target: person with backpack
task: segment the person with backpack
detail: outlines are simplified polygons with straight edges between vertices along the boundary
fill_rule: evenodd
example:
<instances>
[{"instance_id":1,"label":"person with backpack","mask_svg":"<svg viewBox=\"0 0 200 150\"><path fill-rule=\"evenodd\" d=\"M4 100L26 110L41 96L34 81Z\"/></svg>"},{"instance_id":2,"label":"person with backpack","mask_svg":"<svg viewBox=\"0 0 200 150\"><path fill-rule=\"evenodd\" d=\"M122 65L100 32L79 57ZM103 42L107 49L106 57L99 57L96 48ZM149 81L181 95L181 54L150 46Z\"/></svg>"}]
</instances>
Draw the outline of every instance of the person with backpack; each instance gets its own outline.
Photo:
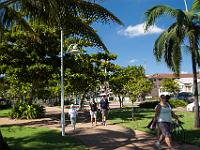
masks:
<instances>
[{"instance_id":1,"label":"person with backpack","mask_svg":"<svg viewBox=\"0 0 200 150\"><path fill-rule=\"evenodd\" d=\"M106 121L108 116L108 111L110 108L109 107L109 103L107 97L107 96L104 92L102 95L102 98L100 102L100 106L102 117L102 125L106 126L104 125L106 125Z\"/></svg>"},{"instance_id":2,"label":"person with backpack","mask_svg":"<svg viewBox=\"0 0 200 150\"><path fill-rule=\"evenodd\" d=\"M91 119L91 123L92 127L94 122L95 122L95 126L97 126L97 111L98 107L97 109L97 104L93 98L92 103L91 101L89 105L90 107L90 115Z\"/></svg>"}]
</instances>

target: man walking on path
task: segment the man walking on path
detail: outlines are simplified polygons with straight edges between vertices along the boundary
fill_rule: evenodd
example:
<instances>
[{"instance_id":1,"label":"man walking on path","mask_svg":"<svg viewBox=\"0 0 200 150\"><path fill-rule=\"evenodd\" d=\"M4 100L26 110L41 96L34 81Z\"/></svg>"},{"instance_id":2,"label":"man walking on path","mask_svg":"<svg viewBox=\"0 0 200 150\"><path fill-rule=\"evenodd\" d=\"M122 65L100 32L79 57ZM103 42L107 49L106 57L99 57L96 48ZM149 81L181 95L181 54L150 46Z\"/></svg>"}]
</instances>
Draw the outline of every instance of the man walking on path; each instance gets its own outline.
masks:
<instances>
[{"instance_id":1,"label":"man walking on path","mask_svg":"<svg viewBox=\"0 0 200 150\"><path fill-rule=\"evenodd\" d=\"M108 96L104 93L100 96L102 96L102 98L100 102L100 106L102 117L102 125L104 125L105 127L106 123L106 120L108 116L109 104L107 97Z\"/></svg>"}]
</instances>

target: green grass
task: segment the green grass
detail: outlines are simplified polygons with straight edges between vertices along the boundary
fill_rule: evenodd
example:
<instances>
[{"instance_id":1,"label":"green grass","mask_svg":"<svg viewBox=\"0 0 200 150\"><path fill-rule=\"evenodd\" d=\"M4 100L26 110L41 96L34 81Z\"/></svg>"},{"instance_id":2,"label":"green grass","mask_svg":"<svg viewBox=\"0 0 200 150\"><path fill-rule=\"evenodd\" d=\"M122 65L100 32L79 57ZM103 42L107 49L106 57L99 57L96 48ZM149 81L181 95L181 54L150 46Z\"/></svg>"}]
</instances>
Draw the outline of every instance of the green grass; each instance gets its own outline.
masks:
<instances>
[{"instance_id":1,"label":"green grass","mask_svg":"<svg viewBox=\"0 0 200 150\"><path fill-rule=\"evenodd\" d=\"M4 110L0 110L0 117L8 117L9 115L9 111L10 113L11 109L2 109Z\"/></svg>"},{"instance_id":2,"label":"green grass","mask_svg":"<svg viewBox=\"0 0 200 150\"><path fill-rule=\"evenodd\" d=\"M55 130L51 130L46 128L36 128L17 126L13 126L11 127L1 127L1 130L2 134L12 150L70 150L82 150L86 149L84 145L76 139L73 138L68 136L62 137L60 132Z\"/></svg>"},{"instance_id":3,"label":"green grass","mask_svg":"<svg viewBox=\"0 0 200 150\"><path fill-rule=\"evenodd\" d=\"M154 110L152 109L143 109L139 108L138 111L135 116L134 120L132 121L131 113L131 109L129 108L125 108L121 110L112 110L109 114L109 123L113 124L117 124L122 126L125 127L130 128L134 130L138 130L148 132L152 134L155 134L155 131L152 131L145 127L147 126L147 125L151 120L154 115ZM195 129L194 126L194 112L175 112L176 114L185 116L184 117L179 119L183 122L184 122L183 127L185 129L186 139L186 143L188 143L200 146L200 129Z\"/></svg>"}]
</instances>

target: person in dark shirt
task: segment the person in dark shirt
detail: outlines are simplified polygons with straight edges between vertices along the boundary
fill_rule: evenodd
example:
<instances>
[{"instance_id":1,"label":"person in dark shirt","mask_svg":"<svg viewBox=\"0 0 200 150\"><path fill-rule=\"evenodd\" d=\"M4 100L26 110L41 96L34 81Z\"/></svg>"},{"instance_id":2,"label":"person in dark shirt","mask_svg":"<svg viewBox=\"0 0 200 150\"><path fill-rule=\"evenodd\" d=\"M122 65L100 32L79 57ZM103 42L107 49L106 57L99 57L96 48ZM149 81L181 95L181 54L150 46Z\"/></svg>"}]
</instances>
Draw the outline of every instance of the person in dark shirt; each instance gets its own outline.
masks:
<instances>
[{"instance_id":1,"label":"person in dark shirt","mask_svg":"<svg viewBox=\"0 0 200 150\"><path fill-rule=\"evenodd\" d=\"M105 127L106 123L106 120L108 116L109 104L106 94L102 94L102 98L100 102L100 106L102 117L102 125L104 125Z\"/></svg>"},{"instance_id":2,"label":"person in dark shirt","mask_svg":"<svg viewBox=\"0 0 200 150\"><path fill-rule=\"evenodd\" d=\"M89 107L90 105L90 111L91 123L93 127L93 125L94 121L96 126L97 124L97 111L98 107L97 109L97 104L93 98L92 103L91 101Z\"/></svg>"}]
</instances>

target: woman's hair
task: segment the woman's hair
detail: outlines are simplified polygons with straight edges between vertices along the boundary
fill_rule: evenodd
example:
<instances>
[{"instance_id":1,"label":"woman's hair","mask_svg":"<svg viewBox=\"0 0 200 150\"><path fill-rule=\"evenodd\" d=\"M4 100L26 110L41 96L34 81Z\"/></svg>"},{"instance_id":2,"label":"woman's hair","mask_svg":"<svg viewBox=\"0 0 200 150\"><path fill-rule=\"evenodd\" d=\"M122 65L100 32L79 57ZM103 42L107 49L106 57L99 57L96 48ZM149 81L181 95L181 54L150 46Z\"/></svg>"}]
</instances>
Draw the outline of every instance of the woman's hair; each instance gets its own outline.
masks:
<instances>
[{"instance_id":1,"label":"woman's hair","mask_svg":"<svg viewBox=\"0 0 200 150\"><path fill-rule=\"evenodd\" d=\"M166 95L165 97L167 102L169 102L170 97L171 99L170 95Z\"/></svg>"},{"instance_id":2,"label":"woman's hair","mask_svg":"<svg viewBox=\"0 0 200 150\"><path fill-rule=\"evenodd\" d=\"M164 95L160 95L160 99L163 99L167 97Z\"/></svg>"}]
</instances>

